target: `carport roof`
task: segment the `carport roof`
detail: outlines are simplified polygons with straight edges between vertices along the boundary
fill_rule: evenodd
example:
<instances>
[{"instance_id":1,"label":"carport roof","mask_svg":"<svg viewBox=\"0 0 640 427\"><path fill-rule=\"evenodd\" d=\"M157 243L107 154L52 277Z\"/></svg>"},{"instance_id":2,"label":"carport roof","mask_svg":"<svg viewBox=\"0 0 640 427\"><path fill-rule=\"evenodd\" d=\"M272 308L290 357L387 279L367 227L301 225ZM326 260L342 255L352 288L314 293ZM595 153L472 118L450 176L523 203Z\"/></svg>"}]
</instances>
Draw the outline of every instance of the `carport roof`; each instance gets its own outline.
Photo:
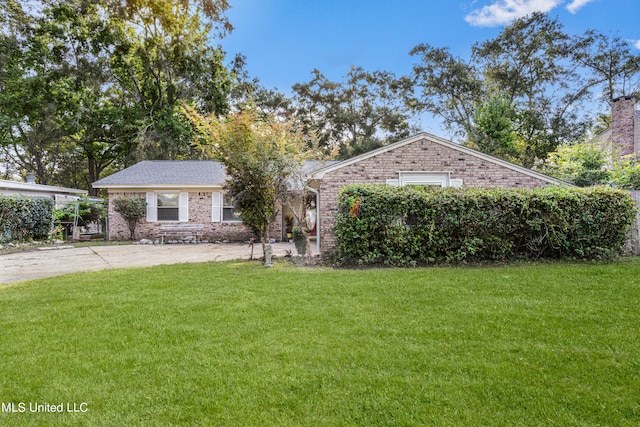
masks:
<instances>
[{"instance_id":1,"label":"carport roof","mask_svg":"<svg viewBox=\"0 0 640 427\"><path fill-rule=\"evenodd\" d=\"M142 161L136 164L93 183L93 188L132 187L159 186L224 186L226 175L224 167L221 163L213 161L186 161Z\"/></svg>"}]
</instances>

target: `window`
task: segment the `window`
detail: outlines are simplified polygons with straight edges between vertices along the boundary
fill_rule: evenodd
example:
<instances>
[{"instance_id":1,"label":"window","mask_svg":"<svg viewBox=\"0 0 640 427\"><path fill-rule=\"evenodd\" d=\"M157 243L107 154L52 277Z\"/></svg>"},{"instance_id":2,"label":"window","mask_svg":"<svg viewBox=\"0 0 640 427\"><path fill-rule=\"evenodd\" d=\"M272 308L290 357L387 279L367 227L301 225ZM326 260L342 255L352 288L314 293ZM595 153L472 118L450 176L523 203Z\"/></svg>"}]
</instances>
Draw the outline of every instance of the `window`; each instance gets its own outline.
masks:
<instances>
[{"instance_id":1,"label":"window","mask_svg":"<svg viewBox=\"0 0 640 427\"><path fill-rule=\"evenodd\" d=\"M240 215L240 211L235 207L235 201L229 194L225 193L223 197L223 215L222 220L226 222L235 221L241 221Z\"/></svg>"},{"instance_id":2,"label":"window","mask_svg":"<svg viewBox=\"0 0 640 427\"><path fill-rule=\"evenodd\" d=\"M407 185L412 186L423 186L446 187L463 188L463 179L454 179L450 178L450 172L399 172L398 179L387 179L386 184L390 186L403 186Z\"/></svg>"},{"instance_id":3,"label":"window","mask_svg":"<svg viewBox=\"0 0 640 427\"><path fill-rule=\"evenodd\" d=\"M184 222L188 222L188 204L189 196L187 192L149 192L146 194L147 208L147 222L156 222L160 221L175 222L179 221Z\"/></svg>"},{"instance_id":4,"label":"window","mask_svg":"<svg viewBox=\"0 0 640 427\"><path fill-rule=\"evenodd\" d=\"M157 221L179 221L179 193L162 193L157 195Z\"/></svg>"},{"instance_id":5,"label":"window","mask_svg":"<svg viewBox=\"0 0 640 427\"><path fill-rule=\"evenodd\" d=\"M400 172L399 177L399 181L400 185L419 185L424 186L449 187L449 173L439 173L417 172Z\"/></svg>"},{"instance_id":6,"label":"window","mask_svg":"<svg viewBox=\"0 0 640 427\"><path fill-rule=\"evenodd\" d=\"M212 192L212 222L241 222L240 213L236 207L233 198L226 193L218 192Z\"/></svg>"}]
</instances>

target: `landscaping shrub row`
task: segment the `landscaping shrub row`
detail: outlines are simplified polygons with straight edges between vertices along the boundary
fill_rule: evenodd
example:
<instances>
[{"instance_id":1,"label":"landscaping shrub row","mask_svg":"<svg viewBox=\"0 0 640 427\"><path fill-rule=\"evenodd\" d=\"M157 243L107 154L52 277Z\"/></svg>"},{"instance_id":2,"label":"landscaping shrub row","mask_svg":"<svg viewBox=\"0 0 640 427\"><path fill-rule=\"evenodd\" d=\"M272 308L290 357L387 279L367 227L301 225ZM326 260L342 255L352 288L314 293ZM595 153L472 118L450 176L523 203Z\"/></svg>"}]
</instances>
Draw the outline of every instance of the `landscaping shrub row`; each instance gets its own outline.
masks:
<instances>
[{"instance_id":1,"label":"landscaping shrub row","mask_svg":"<svg viewBox=\"0 0 640 427\"><path fill-rule=\"evenodd\" d=\"M0 194L0 242L17 241L21 241L33 239L46 239L52 229L53 223L53 199L42 197L6 196Z\"/></svg>"},{"instance_id":2,"label":"landscaping shrub row","mask_svg":"<svg viewBox=\"0 0 640 427\"><path fill-rule=\"evenodd\" d=\"M338 242L338 256L348 264L412 265L437 262L500 260L514 258L534 259L541 258L606 258L620 254L623 249L629 229L636 214L635 205L627 192L603 187L581 189L556 187L532 190L520 189L435 189L427 187L396 187L373 185L354 185L345 187L339 195L339 209L335 230Z\"/></svg>"}]
</instances>

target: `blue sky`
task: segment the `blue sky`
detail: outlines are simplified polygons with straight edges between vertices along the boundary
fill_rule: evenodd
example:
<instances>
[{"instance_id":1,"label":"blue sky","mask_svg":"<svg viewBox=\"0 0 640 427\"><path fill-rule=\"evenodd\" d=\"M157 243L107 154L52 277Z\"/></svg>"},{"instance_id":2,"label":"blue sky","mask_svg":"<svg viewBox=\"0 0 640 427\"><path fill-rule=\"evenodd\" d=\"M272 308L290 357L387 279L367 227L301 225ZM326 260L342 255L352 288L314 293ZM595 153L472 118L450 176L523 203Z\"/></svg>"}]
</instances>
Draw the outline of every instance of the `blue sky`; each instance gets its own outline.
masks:
<instances>
[{"instance_id":1,"label":"blue sky","mask_svg":"<svg viewBox=\"0 0 640 427\"><path fill-rule=\"evenodd\" d=\"M331 79L338 80L348 72L351 66L360 66L369 71L380 70L392 71L399 75L409 73L415 60L408 53L416 44L427 43L437 47L448 46L455 55L467 58L473 44L495 37L511 20L535 11L549 12L552 17L558 17L568 34L579 34L588 29L595 29L607 35L619 36L630 41L640 53L640 0L358 0L230 0L231 8L227 15L236 29L220 42L229 55L241 53L247 57L247 70L267 88L277 88L288 95L293 83L310 81L312 69L317 68ZM428 121L422 124L425 131L442 134L437 122Z\"/></svg>"}]
</instances>

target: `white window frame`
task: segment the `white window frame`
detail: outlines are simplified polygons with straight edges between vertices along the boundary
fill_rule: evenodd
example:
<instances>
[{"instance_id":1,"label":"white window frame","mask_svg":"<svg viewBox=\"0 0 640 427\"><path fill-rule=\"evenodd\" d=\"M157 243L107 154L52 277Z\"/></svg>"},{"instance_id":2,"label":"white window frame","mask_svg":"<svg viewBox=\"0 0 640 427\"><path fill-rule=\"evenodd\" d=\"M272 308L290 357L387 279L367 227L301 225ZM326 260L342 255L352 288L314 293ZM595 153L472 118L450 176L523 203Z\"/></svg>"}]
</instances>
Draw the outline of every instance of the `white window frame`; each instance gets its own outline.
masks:
<instances>
[{"instance_id":1,"label":"white window frame","mask_svg":"<svg viewBox=\"0 0 640 427\"><path fill-rule=\"evenodd\" d=\"M400 186L411 185L418 185L442 187L450 187L450 172L400 172L399 174L398 183Z\"/></svg>"},{"instance_id":2,"label":"white window frame","mask_svg":"<svg viewBox=\"0 0 640 427\"><path fill-rule=\"evenodd\" d=\"M147 222L167 222L171 223L182 222L188 222L188 201L189 199L188 192L184 192L167 190L167 191L146 192L147 210ZM158 220L158 194L178 194L178 220Z\"/></svg>"},{"instance_id":3,"label":"white window frame","mask_svg":"<svg viewBox=\"0 0 640 427\"><path fill-rule=\"evenodd\" d=\"M235 216L235 207L230 205L226 205L225 202L225 194L223 191L222 196L222 215L221 213L222 222L229 223L241 223L242 221L240 218L231 220L225 220L224 217L224 210L227 209L233 209L234 213L234 218Z\"/></svg>"},{"instance_id":4,"label":"white window frame","mask_svg":"<svg viewBox=\"0 0 640 427\"><path fill-rule=\"evenodd\" d=\"M221 223L228 223L230 224L243 222L239 219L235 220L224 220L224 209L228 209L232 207L224 204L225 192L219 191L212 193L212 222Z\"/></svg>"}]
</instances>

